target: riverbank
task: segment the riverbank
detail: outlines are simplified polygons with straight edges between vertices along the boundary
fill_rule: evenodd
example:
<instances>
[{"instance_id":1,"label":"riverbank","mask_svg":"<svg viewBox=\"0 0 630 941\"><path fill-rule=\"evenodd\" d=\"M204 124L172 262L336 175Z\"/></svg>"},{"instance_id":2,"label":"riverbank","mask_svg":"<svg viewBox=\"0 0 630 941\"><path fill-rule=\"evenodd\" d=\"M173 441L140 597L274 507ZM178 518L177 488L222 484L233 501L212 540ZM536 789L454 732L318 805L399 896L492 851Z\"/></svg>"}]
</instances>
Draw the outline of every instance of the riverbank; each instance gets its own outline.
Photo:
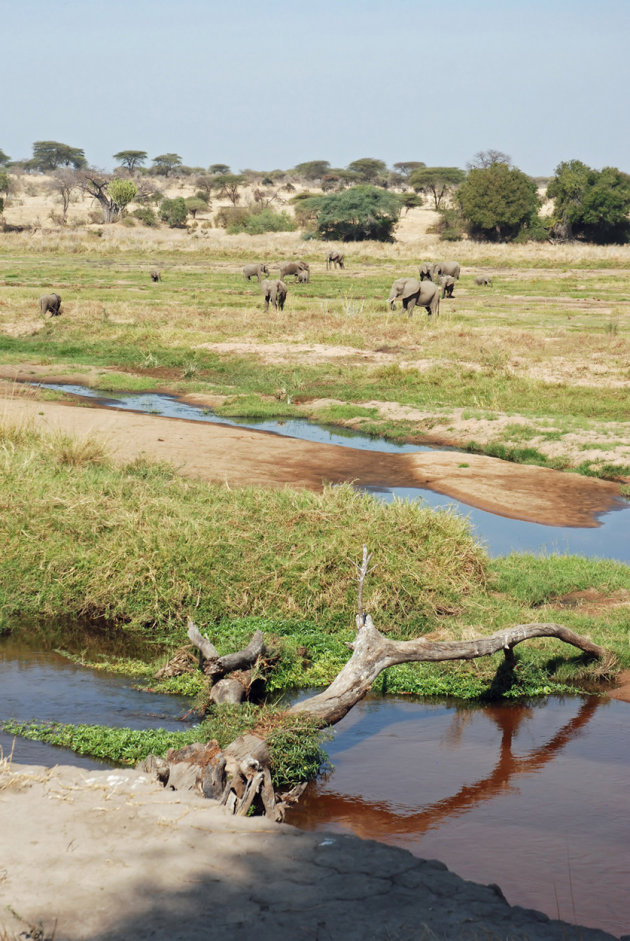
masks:
<instances>
[{"instance_id":1,"label":"riverbank","mask_svg":"<svg viewBox=\"0 0 630 941\"><path fill-rule=\"evenodd\" d=\"M52 769L14 765L0 763L0 890L3 900L0 927L8 941L21 937L75 941L110 941L121 938L193 941L197 938L239 939L373 939L422 938L428 941L473 941L489 936L501 941L518 937L538 941L612 941L612 934L551 920L541 913L508 906L499 889L464 881L438 862L418 859L401 849L338 834L306 833L259 818L235 818L191 792L167 791L137 771L90 772L61 765Z\"/></svg>"},{"instance_id":2,"label":"riverbank","mask_svg":"<svg viewBox=\"0 0 630 941\"><path fill-rule=\"evenodd\" d=\"M619 484L535 466L518 464L482 455L440 451L395 455L363 451L283 437L249 429L217 425L203 425L190 421L43 401L30 389L12 390L8 384L4 392L0 384L0 415L6 423L25 423L42 430L82 437L98 437L119 464L142 458L170 463L182 475L228 486L296 487L317 490L327 483L353 482L360 486L379 486L386 480L390 486L426 488L495 514L531 522L562 527L597 525L597 516L620 504Z\"/></svg>"}]
</instances>

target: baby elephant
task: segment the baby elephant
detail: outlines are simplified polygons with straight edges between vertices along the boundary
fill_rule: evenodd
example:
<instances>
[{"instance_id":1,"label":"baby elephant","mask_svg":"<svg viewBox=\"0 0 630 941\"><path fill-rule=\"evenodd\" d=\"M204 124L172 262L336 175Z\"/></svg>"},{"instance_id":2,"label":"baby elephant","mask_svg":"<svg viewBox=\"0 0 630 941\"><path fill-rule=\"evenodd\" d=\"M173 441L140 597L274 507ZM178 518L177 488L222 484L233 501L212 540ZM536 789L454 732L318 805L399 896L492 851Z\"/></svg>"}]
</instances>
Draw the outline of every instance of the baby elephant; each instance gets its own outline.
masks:
<instances>
[{"instance_id":1,"label":"baby elephant","mask_svg":"<svg viewBox=\"0 0 630 941\"><path fill-rule=\"evenodd\" d=\"M345 254L337 250L331 250L327 256L327 269L332 268L338 267L342 269L344 268L344 264Z\"/></svg>"},{"instance_id":2,"label":"baby elephant","mask_svg":"<svg viewBox=\"0 0 630 941\"><path fill-rule=\"evenodd\" d=\"M260 284L261 279L261 275L268 275L268 267L263 263L252 263L244 266L243 271L244 278L249 281L253 277L257 277Z\"/></svg>"},{"instance_id":3,"label":"baby elephant","mask_svg":"<svg viewBox=\"0 0 630 941\"><path fill-rule=\"evenodd\" d=\"M455 284L455 280L452 276L448 275L442 275L439 279L439 283L441 283L442 289L442 298L448 297L451 298L453 297L453 292Z\"/></svg>"},{"instance_id":4,"label":"baby elephant","mask_svg":"<svg viewBox=\"0 0 630 941\"><path fill-rule=\"evenodd\" d=\"M156 268L153 268L150 273L151 278L153 282L157 282L161 280L161 273L160 269Z\"/></svg>"},{"instance_id":5,"label":"baby elephant","mask_svg":"<svg viewBox=\"0 0 630 941\"><path fill-rule=\"evenodd\" d=\"M264 311L268 312L270 301L276 309L283 310L287 292L286 284L281 280L263 280L261 284L261 289L265 299Z\"/></svg>"},{"instance_id":6,"label":"baby elephant","mask_svg":"<svg viewBox=\"0 0 630 941\"><path fill-rule=\"evenodd\" d=\"M301 261L297 262L288 262L280 265L280 278L283 279L289 275L294 275L297 282L299 273L299 272L305 270L310 272L310 267L306 262Z\"/></svg>"},{"instance_id":7,"label":"baby elephant","mask_svg":"<svg viewBox=\"0 0 630 941\"><path fill-rule=\"evenodd\" d=\"M61 315L60 314L61 297L55 293L40 296L39 302L40 310L43 317L49 310L52 317Z\"/></svg>"},{"instance_id":8,"label":"baby elephant","mask_svg":"<svg viewBox=\"0 0 630 941\"><path fill-rule=\"evenodd\" d=\"M492 286L492 280L489 276L480 275L475 278L475 284L478 285L488 286Z\"/></svg>"},{"instance_id":9,"label":"baby elephant","mask_svg":"<svg viewBox=\"0 0 630 941\"><path fill-rule=\"evenodd\" d=\"M297 275L297 279L299 283L309 283L310 277L310 273L308 269L304 269L299 271Z\"/></svg>"}]
</instances>

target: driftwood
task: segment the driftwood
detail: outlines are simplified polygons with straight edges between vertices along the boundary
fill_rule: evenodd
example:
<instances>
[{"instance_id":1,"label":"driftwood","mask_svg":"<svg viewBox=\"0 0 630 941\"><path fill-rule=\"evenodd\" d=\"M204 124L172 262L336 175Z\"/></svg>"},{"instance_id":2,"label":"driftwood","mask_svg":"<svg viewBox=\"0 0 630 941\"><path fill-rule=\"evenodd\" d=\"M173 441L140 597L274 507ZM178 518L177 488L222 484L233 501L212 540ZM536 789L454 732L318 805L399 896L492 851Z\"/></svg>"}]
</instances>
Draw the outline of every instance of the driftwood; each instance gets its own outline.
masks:
<instances>
[{"instance_id":1,"label":"driftwood","mask_svg":"<svg viewBox=\"0 0 630 941\"><path fill-rule=\"evenodd\" d=\"M314 718L320 728L336 724L364 697L379 674L392 665L413 662L468 660L491 655L502 650L508 662L513 662L515 645L539 637L554 637L600 659L611 655L608 651L561 625L553 623L538 623L517 625L489 636L468 641L434 642L421 637L405 641L393 641L379 632L363 607L363 589L371 558L364 546L362 564L356 566L358 574L358 611L356 619L357 632L354 642L348 645L353 652L348 661L327 689L294 705L288 710L289 714L305 713ZM269 754L264 740L251 733L237 739L222 752L216 742L167 753L168 771L162 760L151 756L145 764L145 770L151 771L170 787L178 777L186 787L194 787L206 796L218 799L235 814L246 815L258 794L266 815L278 820L282 820L287 806L299 798L305 785L279 797L274 794L269 766ZM247 672L238 677L225 675L251 668L265 651L263 635L259 630L244 650L220 658L212 642L189 619L187 636L200 652L204 672L214 680L215 701L240 702L238 688L244 691L251 675Z\"/></svg>"}]
</instances>

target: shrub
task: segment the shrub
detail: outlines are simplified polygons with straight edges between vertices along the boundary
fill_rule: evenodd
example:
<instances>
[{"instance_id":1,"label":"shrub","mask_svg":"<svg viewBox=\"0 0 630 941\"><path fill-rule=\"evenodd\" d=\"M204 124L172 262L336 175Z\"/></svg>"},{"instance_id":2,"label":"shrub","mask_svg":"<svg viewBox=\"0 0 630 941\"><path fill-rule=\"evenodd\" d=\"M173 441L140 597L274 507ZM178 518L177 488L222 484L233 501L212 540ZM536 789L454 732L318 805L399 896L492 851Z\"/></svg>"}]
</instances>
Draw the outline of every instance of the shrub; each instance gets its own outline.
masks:
<instances>
[{"instance_id":1,"label":"shrub","mask_svg":"<svg viewBox=\"0 0 630 941\"><path fill-rule=\"evenodd\" d=\"M630 223L627 216L630 211L630 176L613 167L607 167L600 171L594 170L577 159L560 164L556 169L554 178L549 185L547 195L555 200L553 216L554 230L563 238L582 238L598 243L627 242L630 235Z\"/></svg>"},{"instance_id":2,"label":"shrub","mask_svg":"<svg viewBox=\"0 0 630 941\"><path fill-rule=\"evenodd\" d=\"M239 221L234 221L227 226L227 232L231 234L244 233L252 235L268 232L293 231L297 228L295 220L285 212L277 213L267 208L260 211L250 212Z\"/></svg>"},{"instance_id":3,"label":"shrub","mask_svg":"<svg viewBox=\"0 0 630 941\"><path fill-rule=\"evenodd\" d=\"M228 226L239 224L246 219L250 212L247 208L231 206L229 207L222 207L217 213L215 217L215 226L222 228L228 228Z\"/></svg>"},{"instance_id":4,"label":"shrub","mask_svg":"<svg viewBox=\"0 0 630 941\"><path fill-rule=\"evenodd\" d=\"M139 207L130 214L144 225L150 227L154 227L158 225L158 220L154 210L150 207Z\"/></svg>"},{"instance_id":5,"label":"shrub","mask_svg":"<svg viewBox=\"0 0 630 941\"><path fill-rule=\"evenodd\" d=\"M185 227L188 211L184 197L177 197L172 199L164 199L160 205L159 214L161 220L165 222L171 227Z\"/></svg>"},{"instance_id":6,"label":"shrub","mask_svg":"<svg viewBox=\"0 0 630 941\"><path fill-rule=\"evenodd\" d=\"M435 224L429 228L429 232L439 235L441 240L450 241L459 241L464 237L465 233L464 223L460 212L455 209L441 209L439 218Z\"/></svg>"},{"instance_id":7,"label":"shrub","mask_svg":"<svg viewBox=\"0 0 630 941\"><path fill-rule=\"evenodd\" d=\"M137 193L137 186L130 180L117 178L111 181L108 186L108 192L117 211L122 214L127 205L133 200Z\"/></svg>"}]
</instances>

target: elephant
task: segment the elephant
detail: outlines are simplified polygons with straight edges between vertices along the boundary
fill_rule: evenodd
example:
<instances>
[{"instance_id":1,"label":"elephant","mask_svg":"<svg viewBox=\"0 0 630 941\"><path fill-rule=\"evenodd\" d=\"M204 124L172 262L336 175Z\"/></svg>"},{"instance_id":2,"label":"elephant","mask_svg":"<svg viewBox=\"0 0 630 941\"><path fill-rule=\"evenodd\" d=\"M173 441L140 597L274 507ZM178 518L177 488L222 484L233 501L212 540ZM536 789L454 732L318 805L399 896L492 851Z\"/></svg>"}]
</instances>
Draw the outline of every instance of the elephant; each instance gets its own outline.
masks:
<instances>
[{"instance_id":1,"label":"elephant","mask_svg":"<svg viewBox=\"0 0 630 941\"><path fill-rule=\"evenodd\" d=\"M297 282L299 272L305 270L310 272L310 267L306 262L300 261L298 262L287 262L279 266L280 270L280 278L283 279L289 275L294 275Z\"/></svg>"},{"instance_id":2,"label":"elephant","mask_svg":"<svg viewBox=\"0 0 630 941\"><path fill-rule=\"evenodd\" d=\"M434 279L436 275L448 275L454 277L456 280L460 278L460 265L456 262L438 262L432 266L432 276Z\"/></svg>"},{"instance_id":3,"label":"elephant","mask_svg":"<svg viewBox=\"0 0 630 941\"><path fill-rule=\"evenodd\" d=\"M492 278L488 276L482 275L478 275L475 279L475 284L478 285L488 286L492 286Z\"/></svg>"},{"instance_id":4,"label":"elephant","mask_svg":"<svg viewBox=\"0 0 630 941\"><path fill-rule=\"evenodd\" d=\"M42 316L44 316L49 310L52 317L61 315L60 314L61 297L55 293L44 295L39 298L39 305Z\"/></svg>"},{"instance_id":5,"label":"elephant","mask_svg":"<svg viewBox=\"0 0 630 941\"><path fill-rule=\"evenodd\" d=\"M249 281L252 277L256 276L260 284L261 281L261 275L268 275L269 273L267 266L263 263L254 263L246 265L243 269L243 275L245 279Z\"/></svg>"},{"instance_id":6,"label":"elephant","mask_svg":"<svg viewBox=\"0 0 630 941\"><path fill-rule=\"evenodd\" d=\"M159 268L153 268L150 273L151 278L153 282L157 282L161 280L161 272Z\"/></svg>"},{"instance_id":7,"label":"elephant","mask_svg":"<svg viewBox=\"0 0 630 941\"><path fill-rule=\"evenodd\" d=\"M391 310L395 310L395 301L398 297L402 297L402 307L411 316L415 305L425 307L429 316L434 313L439 317L440 288L432 282L421 282L414 278L400 278L393 283L388 300Z\"/></svg>"},{"instance_id":8,"label":"elephant","mask_svg":"<svg viewBox=\"0 0 630 941\"><path fill-rule=\"evenodd\" d=\"M297 281L300 283L309 283L310 277L310 270L304 269L298 272Z\"/></svg>"},{"instance_id":9,"label":"elephant","mask_svg":"<svg viewBox=\"0 0 630 941\"><path fill-rule=\"evenodd\" d=\"M338 267L342 269L344 268L344 263L345 255L341 251L334 249L328 253L326 263L327 269L332 268Z\"/></svg>"},{"instance_id":10,"label":"elephant","mask_svg":"<svg viewBox=\"0 0 630 941\"><path fill-rule=\"evenodd\" d=\"M420 279L421 281L428 280L433 280L433 272L434 264L426 262L419 267Z\"/></svg>"},{"instance_id":11,"label":"elephant","mask_svg":"<svg viewBox=\"0 0 630 941\"><path fill-rule=\"evenodd\" d=\"M283 310L287 292L286 284L281 280L263 280L261 284L261 289L265 299L265 304L264 311L268 312L270 301L276 309Z\"/></svg>"},{"instance_id":12,"label":"elephant","mask_svg":"<svg viewBox=\"0 0 630 941\"><path fill-rule=\"evenodd\" d=\"M438 282L442 288L442 292L441 297L443 298L447 297L452 298L455 284L455 280L452 276L448 275L441 275Z\"/></svg>"}]
</instances>

